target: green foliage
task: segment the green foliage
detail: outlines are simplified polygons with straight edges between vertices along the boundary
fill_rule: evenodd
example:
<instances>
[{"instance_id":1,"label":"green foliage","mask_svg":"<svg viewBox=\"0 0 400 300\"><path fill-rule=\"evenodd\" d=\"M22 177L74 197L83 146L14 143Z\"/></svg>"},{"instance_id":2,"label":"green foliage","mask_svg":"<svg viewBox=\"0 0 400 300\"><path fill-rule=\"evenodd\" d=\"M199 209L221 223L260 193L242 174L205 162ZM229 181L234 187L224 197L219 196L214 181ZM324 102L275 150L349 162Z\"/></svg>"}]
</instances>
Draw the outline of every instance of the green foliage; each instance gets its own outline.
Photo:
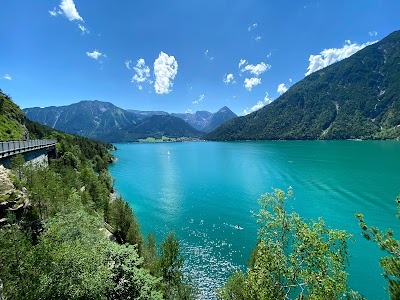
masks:
<instances>
[{"instance_id":1,"label":"green foliage","mask_svg":"<svg viewBox=\"0 0 400 300\"><path fill-rule=\"evenodd\" d=\"M159 266L162 277L162 288L164 292L164 297L167 299L194 299L195 295L195 291L193 287L189 284L183 283L183 275L182 270L184 259L181 255L180 251L179 240L172 231L161 244L160 247L160 251Z\"/></svg>"},{"instance_id":2,"label":"green foliage","mask_svg":"<svg viewBox=\"0 0 400 300\"><path fill-rule=\"evenodd\" d=\"M363 229L362 234L367 240L371 240L377 243L381 250L385 251L388 255L381 258L380 260L380 264L384 271L383 275L388 282L389 287L388 291L391 299L400 299L400 240L395 239L393 231L389 229L385 232L379 231L379 229L375 227L368 227L365 222L362 214L356 214L357 219L358 217L360 227ZM400 194L395 201L397 201L399 214L397 216L398 219L400 219Z\"/></svg>"},{"instance_id":3,"label":"green foliage","mask_svg":"<svg viewBox=\"0 0 400 300\"><path fill-rule=\"evenodd\" d=\"M10 97L2 92L0 88L0 141L18 140L22 140L24 136L25 128L23 124L25 119L25 115L19 108L16 104L14 104Z\"/></svg>"},{"instance_id":4,"label":"green foliage","mask_svg":"<svg viewBox=\"0 0 400 300\"><path fill-rule=\"evenodd\" d=\"M290 188L287 194L276 188L273 193L263 194L259 200L261 208L259 213L255 215L260 226L258 233L259 242L253 255L252 262L247 274L235 273L217 293L220 299L333 299L355 297L359 297L356 293L351 292L347 284L347 274L345 270L347 262L347 240L351 237L345 231L329 229L325 225L322 219L308 223L301 218L298 214L289 210L287 206L288 200L294 197Z\"/></svg>"},{"instance_id":5,"label":"green foliage","mask_svg":"<svg viewBox=\"0 0 400 300\"><path fill-rule=\"evenodd\" d=\"M17 177L19 181L21 181L25 162L23 155L19 154L18 154L14 156L11 161L11 168Z\"/></svg>"},{"instance_id":6,"label":"green foliage","mask_svg":"<svg viewBox=\"0 0 400 300\"><path fill-rule=\"evenodd\" d=\"M142 256L144 260L143 266L150 271L151 274L155 276L160 274L159 273L159 262L157 252L156 242L155 237L153 233L149 232L147 237L144 241L143 245Z\"/></svg>"},{"instance_id":7,"label":"green foliage","mask_svg":"<svg viewBox=\"0 0 400 300\"><path fill-rule=\"evenodd\" d=\"M110 225L114 228L114 233L121 244L127 242L133 245L137 245L137 248L140 254L143 240L140 230L140 226L134 213L132 209L129 204L120 197L119 197L110 203L109 208L109 214L108 221Z\"/></svg>"},{"instance_id":8,"label":"green foliage","mask_svg":"<svg viewBox=\"0 0 400 300\"><path fill-rule=\"evenodd\" d=\"M246 116L232 119L204 137L213 140L277 140L284 139L288 140L331 139L396 139L400 138L398 127L400 123L400 97L398 91L400 87L400 72L398 66L400 62L400 31L396 31L380 41L367 47L348 58L309 75L299 82L295 84L286 92L277 99L263 108Z\"/></svg>"},{"instance_id":9,"label":"green foliage","mask_svg":"<svg viewBox=\"0 0 400 300\"><path fill-rule=\"evenodd\" d=\"M149 271L141 267L143 260L138 254L134 247L129 245L124 245L120 246L114 243L110 243L107 247L106 254L108 260L111 267L111 277L114 284L109 294L109 299L162 299L162 295L156 288L160 280L150 275Z\"/></svg>"}]
</instances>

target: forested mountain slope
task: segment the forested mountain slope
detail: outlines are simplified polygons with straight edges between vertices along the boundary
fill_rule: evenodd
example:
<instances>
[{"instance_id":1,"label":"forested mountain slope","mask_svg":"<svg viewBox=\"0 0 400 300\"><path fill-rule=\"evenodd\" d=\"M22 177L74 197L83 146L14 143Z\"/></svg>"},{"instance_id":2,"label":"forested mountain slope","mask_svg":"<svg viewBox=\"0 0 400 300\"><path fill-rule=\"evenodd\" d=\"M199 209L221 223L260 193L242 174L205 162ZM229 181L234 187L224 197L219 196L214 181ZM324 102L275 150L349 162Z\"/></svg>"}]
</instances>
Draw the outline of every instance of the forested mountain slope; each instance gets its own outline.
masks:
<instances>
[{"instance_id":1,"label":"forested mountain slope","mask_svg":"<svg viewBox=\"0 0 400 300\"><path fill-rule=\"evenodd\" d=\"M400 31L396 31L380 41L367 47L348 58L309 75L294 85L285 93L273 102L259 110L248 115L230 120L206 136L209 140L259 140L282 139L344 139L399 138L400 131Z\"/></svg>"}]
</instances>

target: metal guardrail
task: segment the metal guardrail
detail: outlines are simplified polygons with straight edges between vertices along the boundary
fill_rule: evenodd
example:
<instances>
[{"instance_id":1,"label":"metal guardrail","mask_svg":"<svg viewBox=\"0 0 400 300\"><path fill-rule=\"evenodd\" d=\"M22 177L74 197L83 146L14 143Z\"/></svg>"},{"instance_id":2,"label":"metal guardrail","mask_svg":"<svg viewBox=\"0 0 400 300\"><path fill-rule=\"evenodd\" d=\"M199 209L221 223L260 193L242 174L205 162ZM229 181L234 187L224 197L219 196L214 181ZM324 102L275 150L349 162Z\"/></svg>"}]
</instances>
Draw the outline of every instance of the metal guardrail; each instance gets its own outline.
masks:
<instances>
[{"instance_id":1,"label":"metal guardrail","mask_svg":"<svg viewBox=\"0 0 400 300\"><path fill-rule=\"evenodd\" d=\"M36 140L14 141L8 141L0 142L0 158L5 157L19 153L22 153L44 148L49 147L55 146L57 140L53 139L45 139L41 140Z\"/></svg>"}]
</instances>

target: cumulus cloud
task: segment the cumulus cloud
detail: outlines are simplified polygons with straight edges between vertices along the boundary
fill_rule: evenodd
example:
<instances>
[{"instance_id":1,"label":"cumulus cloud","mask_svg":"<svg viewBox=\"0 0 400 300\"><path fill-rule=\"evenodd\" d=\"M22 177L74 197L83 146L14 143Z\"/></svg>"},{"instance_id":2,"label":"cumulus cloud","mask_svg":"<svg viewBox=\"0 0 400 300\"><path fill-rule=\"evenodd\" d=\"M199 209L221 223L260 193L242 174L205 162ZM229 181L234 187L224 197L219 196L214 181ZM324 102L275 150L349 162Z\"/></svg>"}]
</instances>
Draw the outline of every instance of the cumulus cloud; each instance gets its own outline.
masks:
<instances>
[{"instance_id":1,"label":"cumulus cloud","mask_svg":"<svg viewBox=\"0 0 400 300\"><path fill-rule=\"evenodd\" d=\"M371 31L367 34L369 34L369 36L373 37L377 36L378 32L377 34L377 31Z\"/></svg>"},{"instance_id":2,"label":"cumulus cloud","mask_svg":"<svg viewBox=\"0 0 400 300\"><path fill-rule=\"evenodd\" d=\"M178 64L174 56L170 56L164 52L160 52L159 56L154 62L154 68L155 82L154 86L156 94L167 94L172 91L170 89L173 85L173 80L177 74L178 68Z\"/></svg>"},{"instance_id":3,"label":"cumulus cloud","mask_svg":"<svg viewBox=\"0 0 400 300\"><path fill-rule=\"evenodd\" d=\"M251 91L254 86L261 84L261 80L262 79L258 78L252 77L254 78L247 78L244 80L244 84L245 88L249 91Z\"/></svg>"},{"instance_id":4,"label":"cumulus cloud","mask_svg":"<svg viewBox=\"0 0 400 300\"><path fill-rule=\"evenodd\" d=\"M258 76L267 71L271 68L271 65L267 64L266 64L263 62L260 63L256 65L247 64L241 71L243 72L247 71L254 75Z\"/></svg>"},{"instance_id":5,"label":"cumulus cloud","mask_svg":"<svg viewBox=\"0 0 400 300\"><path fill-rule=\"evenodd\" d=\"M293 79L292 81L292 78L289 78L289 82L292 83Z\"/></svg>"},{"instance_id":6,"label":"cumulus cloud","mask_svg":"<svg viewBox=\"0 0 400 300\"><path fill-rule=\"evenodd\" d=\"M224 81L223 79L224 83L229 84L229 83L233 84L237 82L234 80L234 76L231 72L230 74L227 74L224 79Z\"/></svg>"},{"instance_id":7,"label":"cumulus cloud","mask_svg":"<svg viewBox=\"0 0 400 300\"><path fill-rule=\"evenodd\" d=\"M192 102L192 104L198 104L203 101L203 100L205 97L205 95L200 95L198 99Z\"/></svg>"},{"instance_id":8,"label":"cumulus cloud","mask_svg":"<svg viewBox=\"0 0 400 300\"><path fill-rule=\"evenodd\" d=\"M316 55L310 55L309 60L309 65L307 69L308 70L305 74L305 77L312 73L328 66L336 62L344 59L349 57L358 51L376 42L369 42L362 44L353 43L349 40L346 40L346 44L341 48L336 48L326 49Z\"/></svg>"},{"instance_id":9,"label":"cumulus cloud","mask_svg":"<svg viewBox=\"0 0 400 300\"><path fill-rule=\"evenodd\" d=\"M288 87L283 83L282 83L278 85L277 92L281 95L287 91L288 89Z\"/></svg>"},{"instance_id":10,"label":"cumulus cloud","mask_svg":"<svg viewBox=\"0 0 400 300\"><path fill-rule=\"evenodd\" d=\"M77 10L73 1L74 0L62 0L59 6L65 16L71 21L77 20L78 21L83 21L83 19L79 14Z\"/></svg>"},{"instance_id":11,"label":"cumulus cloud","mask_svg":"<svg viewBox=\"0 0 400 300\"><path fill-rule=\"evenodd\" d=\"M270 52L267 54L267 58L270 58L272 56L272 52Z\"/></svg>"},{"instance_id":12,"label":"cumulus cloud","mask_svg":"<svg viewBox=\"0 0 400 300\"><path fill-rule=\"evenodd\" d=\"M244 111L243 111L245 115L249 114L265 106L265 105L269 104L274 100L270 98L269 99L269 95L267 91L266 94L264 98L264 101L259 101L253 106L249 109L249 108L244 109Z\"/></svg>"},{"instance_id":13,"label":"cumulus cloud","mask_svg":"<svg viewBox=\"0 0 400 300\"><path fill-rule=\"evenodd\" d=\"M241 59L238 65L239 70L243 64L244 65L248 62L244 59Z\"/></svg>"},{"instance_id":14,"label":"cumulus cloud","mask_svg":"<svg viewBox=\"0 0 400 300\"><path fill-rule=\"evenodd\" d=\"M86 52L87 56L88 56L96 60L98 60L99 57L108 57L104 54L103 54L97 50L95 50L91 52Z\"/></svg>"},{"instance_id":15,"label":"cumulus cloud","mask_svg":"<svg viewBox=\"0 0 400 300\"><path fill-rule=\"evenodd\" d=\"M257 41L261 40L263 38L260 36L256 36L255 39Z\"/></svg>"},{"instance_id":16,"label":"cumulus cloud","mask_svg":"<svg viewBox=\"0 0 400 300\"><path fill-rule=\"evenodd\" d=\"M13 80L12 79L11 75L7 74L6 73L3 77L3 79L9 80Z\"/></svg>"},{"instance_id":17,"label":"cumulus cloud","mask_svg":"<svg viewBox=\"0 0 400 300\"><path fill-rule=\"evenodd\" d=\"M136 82L138 86L138 90L143 90L142 83L149 82L151 81L149 79L150 75L150 68L145 64L145 60L141 57L137 62L136 66L132 69L136 72L134 76L132 77L131 82ZM130 61L126 62L128 68Z\"/></svg>"}]
</instances>

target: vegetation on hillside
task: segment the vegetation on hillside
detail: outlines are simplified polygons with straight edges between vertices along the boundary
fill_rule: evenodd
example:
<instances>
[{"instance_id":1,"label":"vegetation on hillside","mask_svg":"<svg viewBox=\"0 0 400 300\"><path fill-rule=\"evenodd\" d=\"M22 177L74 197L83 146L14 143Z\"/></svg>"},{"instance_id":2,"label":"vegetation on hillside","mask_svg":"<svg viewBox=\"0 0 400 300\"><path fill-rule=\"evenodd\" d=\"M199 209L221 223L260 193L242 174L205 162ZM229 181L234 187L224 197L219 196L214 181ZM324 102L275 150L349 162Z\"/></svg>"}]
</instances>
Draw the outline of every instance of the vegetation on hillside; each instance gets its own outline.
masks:
<instances>
[{"instance_id":1,"label":"vegetation on hillside","mask_svg":"<svg viewBox=\"0 0 400 300\"><path fill-rule=\"evenodd\" d=\"M23 124L25 119L25 115L19 108L11 99L8 95L4 94L0 88L0 141L13 140L19 140L23 139L24 135L26 129Z\"/></svg>"},{"instance_id":2,"label":"vegetation on hillside","mask_svg":"<svg viewBox=\"0 0 400 300\"><path fill-rule=\"evenodd\" d=\"M319 139L395 139L400 137L400 96L398 92L400 88L400 31L396 31L379 42L369 46L348 58L309 75L293 86L275 101L259 110L248 115L230 120L209 134L204 138L212 140L263 140L296 139L300 140Z\"/></svg>"},{"instance_id":3,"label":"vegetation on hillside","mask_svg":"<svg viewBox=\"0 0 400 300\"><path fill-rule=\"evenodd\" d=\"M139 223L130 205L120 197L111 197L114 192L113 181L107 169L113 157L109 152L111 145L55 131L49 128L27 120L10 98L1 94L14 115L10 117L10 109L1 111L10 122L20 123L21 132L29 130L30 138L57 138L57 158L51 160L48 167L30 164L25 164L23 157L18 154L12 161L13 180L16 189L24 192L12 193L24 195L21 200L29 204L22 214L10 214L6 216L10 225L0 228L0 294L5 299L193 299L196 291L189 285L185 284L181 270L183 258L180 253L178 240L172 235L158 246L151 234L147 240L142 237ZM168 280L162 276L168 272Z\"/></svg>"}]
</instances>

